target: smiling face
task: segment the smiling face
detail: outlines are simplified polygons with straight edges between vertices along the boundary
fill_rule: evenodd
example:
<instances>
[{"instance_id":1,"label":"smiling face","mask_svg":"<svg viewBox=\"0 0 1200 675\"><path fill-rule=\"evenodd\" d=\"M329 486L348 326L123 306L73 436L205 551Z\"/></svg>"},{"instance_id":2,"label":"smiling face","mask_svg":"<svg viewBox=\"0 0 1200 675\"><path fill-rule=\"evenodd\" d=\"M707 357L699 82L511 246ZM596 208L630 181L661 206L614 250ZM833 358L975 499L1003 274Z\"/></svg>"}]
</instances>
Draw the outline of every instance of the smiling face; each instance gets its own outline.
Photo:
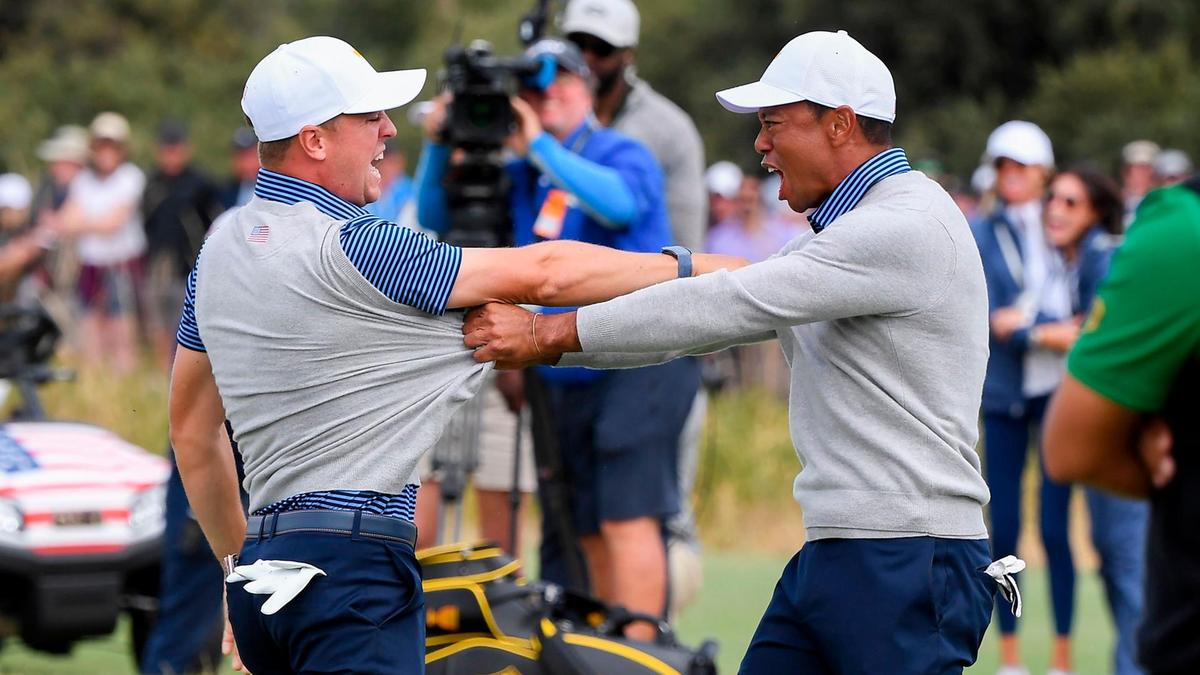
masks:
<instances>
[{"instance_id":1,"label":"smiling face","mask_svg":"<svg viewBox=\"0 0 1200 675\"><path fill-rule=\"evenodd\" d=\"M327 140L325 159L325 173L329 178L322 184L340 197L361 207L377 200L382 192L382 181L377 165L383 158L386 140L396 135L396 128L384 111L359 114L345 114L322 126Z\"/></svg>"},{"instance_id":2,"label":"smiling face","mask_svg":"<svg viewBox=\"0 0 1200 675\"><path fill-rule=\"evenodd\" d=\"M1071 173L1065 173L1056 177L1051 185L1045 209L1044 225L1047 238L1053 246L1060 249L1074 246L1099 219L1099 214L1090 199L1084 182L1077 176Z\"/></svg>"},{"instance_id":3,"label":"smiling face","mask_svg":"<svg viewBox=\"0 0 1200 675\"><path fill-rule=\"evenodd\" d=\"M833 161L833 146L823 120L830 113L818 114L813 108L802 103L794 103L759 110L760 130L755 141L755 149L763 156L761 165L769 171L780 175L778 198L787 202L793 211L800 212L818 206L831 194L837 183L829 178L829 169Z\"/></svg>"}]
</instances>

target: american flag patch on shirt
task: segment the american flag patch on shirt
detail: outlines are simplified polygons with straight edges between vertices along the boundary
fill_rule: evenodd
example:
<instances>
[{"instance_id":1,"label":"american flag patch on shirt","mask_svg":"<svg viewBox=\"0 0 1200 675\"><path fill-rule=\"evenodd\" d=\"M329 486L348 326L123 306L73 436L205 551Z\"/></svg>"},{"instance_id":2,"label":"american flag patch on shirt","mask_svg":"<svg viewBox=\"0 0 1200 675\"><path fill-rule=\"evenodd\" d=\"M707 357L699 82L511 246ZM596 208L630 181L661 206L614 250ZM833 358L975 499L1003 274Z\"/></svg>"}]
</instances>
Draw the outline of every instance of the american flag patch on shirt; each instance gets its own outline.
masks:
<instances>
[{"instance_id":1,"label":"american flag patch on shirt","mask_svg":"<svg viewBox=\"0 0 1200 675\"><path fill-rule=\"evenodd\" d=\"M269 226L265 224L257 225L252 228L247 238L247 242L258 243L266 243L270 232Z\"/></svg>"}]
</instances>

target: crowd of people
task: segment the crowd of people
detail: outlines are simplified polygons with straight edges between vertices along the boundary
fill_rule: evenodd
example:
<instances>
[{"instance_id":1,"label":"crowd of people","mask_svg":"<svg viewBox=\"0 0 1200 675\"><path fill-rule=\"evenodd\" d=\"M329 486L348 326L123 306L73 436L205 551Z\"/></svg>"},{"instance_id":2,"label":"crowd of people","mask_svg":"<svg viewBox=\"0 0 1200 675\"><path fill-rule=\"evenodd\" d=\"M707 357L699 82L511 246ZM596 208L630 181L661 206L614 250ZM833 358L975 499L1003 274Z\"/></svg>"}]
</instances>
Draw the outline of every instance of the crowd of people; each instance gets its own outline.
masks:
<instances>
[{"instance_id":1,"label":"crowd of people","mask_svg":"<svg viewBox=\"0 0 1200 675\"><path fill-rule=\"evenodd\" d=\"M689 509L707 397L699 358L612 371L537 365L527 375L487 374L479 408L466 408L449 424L469 437L447 434L440 442L477 444L481 458L475 477L484 532L518 553L516 496L538 492L544 507L539 566L544 577L649 615L669 616L691 597L699 581L696 527ZM1028 462L1036 462L1038 522L1047 562L1054 635L1051 675L1070 673L1076 566L1069 543L1072 484L1057 480L1040 448L1041 427L1051 400L1068 375L1067 354L1086 331L1114 254L1147 193L1189 180L1194 167L1186 153L1137 139L1124 147L1117 182L1094 161L1058 168L1050 137L1029 121L1009 121L990 134L968 191L938 174L971 226L986 282L989 354L982 389L982 469L990 494L988 532L993 559L1016 554ZM517 130L508 144L509 205L516 245L566 239L636 253L669 252L683 269L700 250L753 263L770 260L831 220L820 208L792 209L777 166L740 167L726 160L705 167L701 137L688 114L635 75L640 17L629 0L572 0L561 19L562 38L545 38L529 48L531 57L551 56L558 72L551 83L525 85L514 102ZM195 326L196 260L204 242L257 193L262 203L300 189L272 169L271 139L246 127L231 134L229 178L218 182L193 165L187 127L168 119L158 129L154 166L144 171L129 160L130 124L119 113L101 112L88 127L63 126L37 150L46 170L35 188L20 174L0 174L0 302L42 301L57 316L84 361L129 373L145 347L166 368L180 343L191 353L206 353ZM1139 673L1134 640L1141 616L1150 512L1148 502L1086 487L1091 533L1116 631L1115 673ZM393 222L443 236L452 228L443 178L457 159L444 134L448 97L440 95L423 119L426 140L411 180L401 152L391 145L376 163L381 189L345 242ZM437 541L442 482L436 447L388 509L413 510L423 546ZM439 313L462 305L461 297L422 290L411 297L361 250L383 247L379 238L345 255L377 290L397 304ZM790 367L774 342L734 349L734 381L788 393ZM1002 675L1027 674L1016 632L1016 611L998 602ZM185 671L198 657L190 643L160 635L147 667ZM251 498L252 516L289 511L288 499L269 504ZM309 504L330 505L332 492L312 492ZM653 627L634 625L627 634L649 639ZM541 309L543 318L573 311L567 306ZM322 213L342 214L341 206L317 203ZM263 470L253 458L248 483ZM176 603L180 611L195 612L199 604ZM217 587L204 603L220 602Z\"/></svg>"}]
</instances>

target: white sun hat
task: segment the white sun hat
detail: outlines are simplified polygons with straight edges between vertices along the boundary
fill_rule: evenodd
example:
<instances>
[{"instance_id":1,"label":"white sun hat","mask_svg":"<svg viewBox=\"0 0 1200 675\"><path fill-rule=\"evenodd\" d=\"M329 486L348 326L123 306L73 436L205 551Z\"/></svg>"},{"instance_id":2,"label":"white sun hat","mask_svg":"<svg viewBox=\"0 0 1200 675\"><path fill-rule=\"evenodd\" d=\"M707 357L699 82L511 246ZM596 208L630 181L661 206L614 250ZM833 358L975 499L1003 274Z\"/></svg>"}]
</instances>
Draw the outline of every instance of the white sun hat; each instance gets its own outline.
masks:
<instances>
[{"instance_id":1,"label":"white sun hat","mask_svg":"<svg viewBox=\"0 0 1200 675\"><path fill-rule=\"evenodd\" d=\"M281 45L258 63L247 80L242 99L242 109L250 120L260 143L293 137L305 126L323 123L341 114L365 113L388 110L408 103L420 93L427 75L424 69L377 72L356 49L339 38L316 36Z\"/></svg>"},{"instance_id":2,"label":"white sun hat","mask_svg":"<svg viewBox=\"0 0 1200 675\"><path fill-rule=\"evenodd\" d=\"M795 37L780 51L766 69L759 81L717 92L716 97L727 110L742 113L753 113L761 109L805 100L829 107L849 106L858 115L893 123L896 116L896 95L892 75L882 61L843 30L838 32L814 31Z\"/></svg>"}]
</instances>

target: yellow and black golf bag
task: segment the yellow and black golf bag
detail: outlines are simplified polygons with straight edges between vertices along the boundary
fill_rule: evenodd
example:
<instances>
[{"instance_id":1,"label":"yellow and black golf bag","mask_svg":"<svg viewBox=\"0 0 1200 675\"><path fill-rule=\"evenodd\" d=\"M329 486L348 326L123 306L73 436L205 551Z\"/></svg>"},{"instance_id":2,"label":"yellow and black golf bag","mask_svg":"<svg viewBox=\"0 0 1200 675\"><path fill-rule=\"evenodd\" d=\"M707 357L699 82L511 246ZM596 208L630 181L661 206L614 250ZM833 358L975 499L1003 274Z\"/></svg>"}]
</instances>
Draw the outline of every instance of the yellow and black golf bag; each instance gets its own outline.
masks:
<instances>
[{"instance_id":1,"label":"yellow and black golf bag","mask_svg":"<svg viewBox=\"0 0 1200 675\"><path fill-rule=\"evenodd\" d=\"M557 585L528 582L520 573L520 563L504 554L498 546L487 541L440 546L423 550L416 554L423 568L426 615L426 672L430 675L715 675L715 642L706 642L696 651L679 644L665 622L608 606L591 598L565 592ZM657 638L651 643L628 640L622 636L625 626L634 621L648 621L657 627Z\"/></svg>"}]
</instances>

